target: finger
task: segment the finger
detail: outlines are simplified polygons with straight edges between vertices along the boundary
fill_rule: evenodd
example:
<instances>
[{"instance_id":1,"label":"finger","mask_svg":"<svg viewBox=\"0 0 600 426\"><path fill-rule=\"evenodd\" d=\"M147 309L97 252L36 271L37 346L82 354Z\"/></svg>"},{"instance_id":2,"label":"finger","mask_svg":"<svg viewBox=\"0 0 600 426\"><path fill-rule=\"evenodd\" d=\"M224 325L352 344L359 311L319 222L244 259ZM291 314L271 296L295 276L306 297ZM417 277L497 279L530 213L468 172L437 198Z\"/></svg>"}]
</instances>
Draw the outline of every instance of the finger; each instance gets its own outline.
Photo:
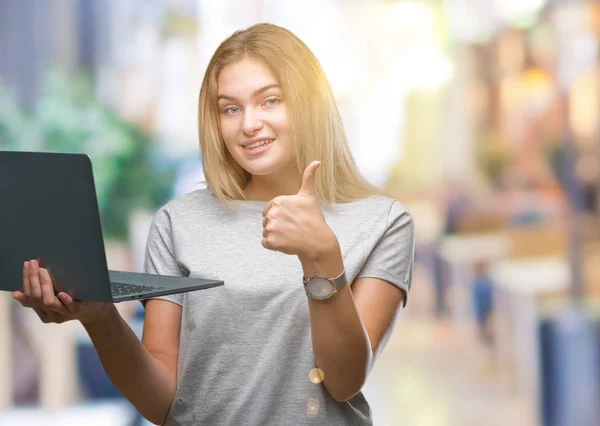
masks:
<instances>
[{"instance_id":1,"label":"finger","mask_svg":"<svg viewBox=\"0 0 600 426\"><path fill-rule=\"evenodd\" d=\"M75 312L77 309L77 304L67 293L63 292L62 292L58 294L58 299L62 302L69 312Z\"/></svg>"},{"instance_id":2,"label":"finger","mask_svg":"<svg viewBox=\"0 0 600 426\"><path fill-rule=\"evenodd\" d=\"M30 262L30 269L29 278L31 293L30 297L32 297L35 302L42 302L42 297L41 286L39 280L39 265L35 259Z\"/></svg>"},{"instance_id":3,"label":"finger","mask_svg":"<svg viewBox=\"0 0 600 426\"><path fill-rule=\"evenodd\" d=\"M273 204L273 200L272 200L268 202L263 209L262 216L265 217L267 217L266 216L271 208L272 208Z\"/></svg>"},{"instance_id":4,"label":"finger","mask_svg":"<svg viewBox=\"0 0 600 426\"><path fill-rule=\"evenodd\" d=\"M40 268L39 278L41 286L42 292L42 298L44 306L44 309L63 315L69 312L66 308L55 295L53 285L49 274L46 269Z\"/></svg>"},{"instance_id":5,"label":"finger","mask_svg":"<svg viewBox=\"0 0 600 426\"><path fill-rule=\"evenodd\" d=\"M269 249L271 249L267 238L263 236L262 241L261 239L261 244L264 248Z\"/></svg>"},{"instance_id":6,"label":"finger","mask_svg":"<svg viewBox=\"0 0 600 426\"><path fill-rule=\"evenodd\" d=\"M12 293L13 298L19 302L22 306L27 307L31 307L31 305L26 295L20 291L16 291Z\"/></svg>"},{"instance_id":7,"label":"finger","mask_svg":"<svg viewBox=\"0 0 600 426\"><path fill-rule=\"evenodd\" d=\"M314 187L315 174L317 169L320 165L320 161L312 161L307 167L304 172L303 176L302 185L297 195L314 195L315 192Z\"/></svg>"},{"instance_id":8,"label":"finger","mask_svg":"<svg viewBox=\"0 0 600 426\"><path fill-rule=\"evenodd\" d=\"M262 224L263 228L265 228L267 226L269 219L266 217L264 217Z\"/></svg>"},{"instance_id":9,"label":"finger","mask_svg":"<svg viewBox=\"0 0 600 426\"><path fill-rule=\"evenodd\" d=\"M54 298L55 298L53 286L49 276L47 272L44 268L39 268L38 278L40 283L40 286L42 294L42 299L45 305L50 305Z\"/></svg>"},{"instance_id":10,"label":"finger","mask_svg":"<svg viewBox=\"0 0 600 426\"><path fill-rule=\"evenodd\" d=\"M266 233L273 232L280 226L276 221L273 221L268 218L267 219L266 224L264 224L263 229L263 235L265 235L266 237Z\"/></svg>"},{"instance_id":11,"label":"finger","mask_svg":"<svg viewBox=\"0 0 600 426\"><path fill-rule=\"evenodd\" d=\"M261 243L263 247L269 250L274 251L279 251L280 246L276 238L275 238L271 235L262 238Z\"/></svg>"},{"instance_id":12,"label":"finger","mask_svg":"<svg viewBox=\"0 0 600 426\"><path fill-rule=\"evenodd\" d=\"M268 232L264 227L263 230L262 234L263 238L266 238L268 236Z\"/></svg>"},{"instance_id":13,"label":"finger","mask_svg":"<svg viewBox=\"0 0 600 426\"><path fill-rule=\"evenodd\" d=\"M23 273L23 292L25 296L29 297L31 294L30 280L29 279L31 266L29 261L25 261L27 262L24 262Z\"/></svg>"}]
</instances>

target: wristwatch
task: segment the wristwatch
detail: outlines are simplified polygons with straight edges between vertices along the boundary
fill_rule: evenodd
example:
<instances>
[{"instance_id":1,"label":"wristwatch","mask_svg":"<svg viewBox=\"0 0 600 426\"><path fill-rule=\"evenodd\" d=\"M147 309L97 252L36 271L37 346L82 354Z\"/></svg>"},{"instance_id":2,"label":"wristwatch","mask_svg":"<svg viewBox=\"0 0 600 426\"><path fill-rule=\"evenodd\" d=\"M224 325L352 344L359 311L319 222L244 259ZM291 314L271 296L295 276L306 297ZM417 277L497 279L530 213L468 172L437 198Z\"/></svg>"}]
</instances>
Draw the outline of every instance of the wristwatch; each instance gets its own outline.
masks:
<instances>
[{"instance_id":1,"label":"wristwatch","mask_svg":"<svg viewBox=\"0 0 600 426\"><path fill-rule=\"evenodd\" d=\"M303 281L307 296L317 300L324 300L329 298L334 294L342 289L346 284L345 269L339 276L330 279L317 274L308 278L303 278Z\"/></svg>"}]
</instances>

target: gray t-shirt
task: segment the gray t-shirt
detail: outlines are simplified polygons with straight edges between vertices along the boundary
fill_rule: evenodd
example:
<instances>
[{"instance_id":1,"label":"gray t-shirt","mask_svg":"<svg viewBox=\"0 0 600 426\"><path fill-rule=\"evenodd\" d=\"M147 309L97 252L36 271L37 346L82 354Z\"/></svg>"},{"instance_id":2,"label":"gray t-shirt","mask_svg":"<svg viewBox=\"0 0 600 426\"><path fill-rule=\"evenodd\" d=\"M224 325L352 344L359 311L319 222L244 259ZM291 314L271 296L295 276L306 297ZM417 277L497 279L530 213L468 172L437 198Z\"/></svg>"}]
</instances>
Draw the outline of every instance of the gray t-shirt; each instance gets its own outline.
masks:
<instances>
[{"instance_id":1,"label":"gray t-shirt","mask_svg":"<svg viewBox=\"0 0 600 426\"><path fill-rule=\"evenodd\" d=\"M235 201L235 210L227 210L207 188L177 198L157 211L148 238L145 268L148 273L222 279L225 286L161 298L183 306L176 392L166 425L372 425L370 407L361 392L347 402L336 402L322 385L309 381L309 373L315 366L311 337L308 303L302 282L302 267L297 257L264 249L261 244L264 202ZM414 227L412 217L401 203L383 196L374 196L354 202L323 207L325 218L340 242L348 281L361 277L381 278L409 293L414 253Z\"/></svg>"}]
</instances>

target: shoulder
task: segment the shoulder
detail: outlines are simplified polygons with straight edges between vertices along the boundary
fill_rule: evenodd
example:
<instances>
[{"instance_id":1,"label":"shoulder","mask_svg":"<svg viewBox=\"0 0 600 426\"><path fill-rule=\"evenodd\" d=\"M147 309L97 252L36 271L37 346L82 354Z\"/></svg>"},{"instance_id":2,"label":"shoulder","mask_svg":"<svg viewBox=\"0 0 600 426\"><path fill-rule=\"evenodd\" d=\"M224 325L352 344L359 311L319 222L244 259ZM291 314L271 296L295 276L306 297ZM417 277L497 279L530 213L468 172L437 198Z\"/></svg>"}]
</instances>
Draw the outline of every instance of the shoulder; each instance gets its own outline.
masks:
<instances>
[{"instance_id":1,"label":"shoulder","mask_svg":"<svg viewBox=\"0 0 600 426\"><path fill-rule=\"evenodd\" d=\"M192 209L196 210L201 209L220 207L221 205L218 199L211 190L207 188L203 188L178 196L167 203L163 208L166 208L173 212L180 211L184 211Z\"/></svg>"},{"instance_id":2,"label":"shoulder","mask_svg":"<svg viewBox=\"0 0 600 426\"><path fill-rule=\"evenodd\" d=\"M169 216L172 220L180 218L208 214L212 212L221 214L224 208L218 199L211 190L205 188L193 191L179 196L171 200L160 208L157 212L157 216Z\"/></svg>"},{"instance_id":3,"label":"shoulder","mask_svg":"<svg viewBox=\"0 0 600 426\"><path fill-rule=\"evenodd\" d=\"M346 212L351 215L368 216L372 218L377 218L382 219L387 216L389 224L403 216L407 220L412 221L412 216L405 205L399 200L383 195L374 195L369 197L343 204L338 204L338 207L341 212Z\"/></svg>"}]
</instances>

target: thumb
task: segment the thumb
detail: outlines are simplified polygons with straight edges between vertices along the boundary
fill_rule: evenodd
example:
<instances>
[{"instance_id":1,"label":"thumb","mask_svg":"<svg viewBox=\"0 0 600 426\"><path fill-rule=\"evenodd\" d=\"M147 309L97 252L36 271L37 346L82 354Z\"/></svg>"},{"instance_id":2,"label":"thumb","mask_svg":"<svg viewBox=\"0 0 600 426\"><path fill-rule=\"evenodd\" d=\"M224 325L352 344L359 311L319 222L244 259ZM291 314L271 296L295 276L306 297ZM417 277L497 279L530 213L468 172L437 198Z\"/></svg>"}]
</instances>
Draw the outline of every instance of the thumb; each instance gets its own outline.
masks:
<instances>
[{"instance_id":1,"label":"thumb","mask_svg":"<svg viewBox=\"0 0 600 426\"><path fill-rule=\"evenodd\" d=\"M314 195L315 191L314 190L314 182L316 170L320 166L321 162L319 161L313 161L308 165L303 174L302 185L297 195Z\"/></svg>"}]
</instances>

